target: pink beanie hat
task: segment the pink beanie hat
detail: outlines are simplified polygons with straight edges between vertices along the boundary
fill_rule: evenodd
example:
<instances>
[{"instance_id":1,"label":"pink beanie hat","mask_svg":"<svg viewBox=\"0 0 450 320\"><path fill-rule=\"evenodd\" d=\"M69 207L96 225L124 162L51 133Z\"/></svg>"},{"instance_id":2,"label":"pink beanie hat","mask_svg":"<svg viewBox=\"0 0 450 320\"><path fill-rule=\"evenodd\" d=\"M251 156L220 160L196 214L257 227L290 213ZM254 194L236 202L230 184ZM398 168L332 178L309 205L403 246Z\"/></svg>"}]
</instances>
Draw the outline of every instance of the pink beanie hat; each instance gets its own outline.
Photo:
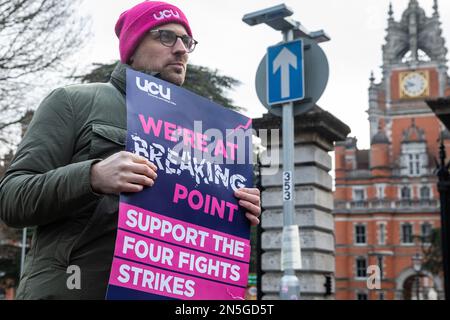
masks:
<instances>
[{"instance_id":1,"label":"pink beanie hat","mask_svg":"<svg viewBox=\"0 0 450 320\"><path fill-rule=\"evenodd\" d=\"M115 32L119 39L119 45L121 60L122 63L127 63L143 38L148 31L158 26L170 23L178 23L184 26L188 34L192 37L192 33L187 18L181 10L175 6L164 2L156 1L145 1L122 13L117 22L115 28Z\"/></svg>"}]
</instances>

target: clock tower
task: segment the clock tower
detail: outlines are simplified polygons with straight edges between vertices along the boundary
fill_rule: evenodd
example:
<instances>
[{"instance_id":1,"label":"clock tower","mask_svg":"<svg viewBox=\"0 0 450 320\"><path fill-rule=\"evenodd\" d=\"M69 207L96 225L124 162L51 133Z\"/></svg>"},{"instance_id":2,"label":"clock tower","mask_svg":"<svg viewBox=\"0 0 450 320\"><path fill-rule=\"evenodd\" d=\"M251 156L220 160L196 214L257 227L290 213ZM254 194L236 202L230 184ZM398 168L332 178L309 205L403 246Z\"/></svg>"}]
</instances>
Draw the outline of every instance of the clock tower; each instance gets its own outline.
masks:
<instances>
[{"instance_id":1,"label":"clock tower","mask_svg":"<svg viewBox=\"0 0 450 320\"><path fill-rule=\"evenodd\" d=\"M389 138L393 138L392 134L402 131L395 126L395 120L404 117L416 118L418 124L427 118L433 118L439 127L438 121L425 102L426 99L441 97L450 94L447 61L446 57L447 51L442 33L437 0L434 0L432 17L427 17L425 12L419 5L418 0L411 0L407 8L403 13L399 22L395 21L392 3L389 8L386 43L383 47L382 79L380 83L375 83L375 77L371 76L371 84L369 90L369 116L371 139L378 133L380 126L384 129ZM432 134L437 138L438 131Z\"/></svg>"},{"instance_id":2,"label":"clock tower","mask_svg":"<svg viewBox=\"0 0 450 320\"><path fill-rule=\"evenodd\" d=\"M450 134L428 106L426 100L450 95L450 82L447 65L447 51L442 33L437 0L433 0L433 13L428 17L416 0L410 0L399 21L394 18L393 5L389 6L385 43L383 47L382 77L378 82L372 73L370 78L369 97L370 150L358 150L356 138L348 138L345 143L336 143L335 156L336 189L334 195L334 216L336 235L336 299L426 299L436 292L442 297L442 274L435 270L423 269L419 278L413 266L413 257L420 254L424 255L423 248L429 248L434 230L440 228L440 211L434 160L439 154L439 140L443 139L450 155ZM369 283L368 276L377 282Z\"/></svg>"}]
</instances>

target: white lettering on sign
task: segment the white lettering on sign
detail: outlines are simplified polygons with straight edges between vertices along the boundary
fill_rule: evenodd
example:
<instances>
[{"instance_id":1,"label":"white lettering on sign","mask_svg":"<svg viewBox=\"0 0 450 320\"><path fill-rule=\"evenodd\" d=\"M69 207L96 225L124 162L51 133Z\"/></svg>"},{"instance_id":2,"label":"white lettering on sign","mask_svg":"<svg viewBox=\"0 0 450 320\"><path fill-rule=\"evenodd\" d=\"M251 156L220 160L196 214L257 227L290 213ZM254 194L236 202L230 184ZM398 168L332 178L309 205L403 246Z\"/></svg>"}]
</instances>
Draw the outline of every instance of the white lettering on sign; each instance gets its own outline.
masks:
<instances>
[{"instance_id":1,"label":"white lettering on sign","mask_svg":"<svg viewBox=\"0 0 450 320\"><path fill-rule=\"evenodd\" d=\"M171 101L171 89L167 87L165 88L163 85L159 84L146 80L145 80L143 84L140 78L141 77L136 77L136 84L139 90L146 92L150 95L159 99L163 100L167 102L175 105L176 104Z\"/></svg>"},{"instance_id":2,"label":"white lettering on sign","mask_svg":"<svg viewBox=\"0 0 450 320\"><path fill-rule=\"evenodd\" d=\"M293 200L292 193L293 189L292 182L292 172L290 171L283 173L283 200L286 201L291 201Z\"/></svg>"},{"instance_id":3,"label":"white lettering on sign","mask_svg":"<svg viewBox=\"0 0 450 320\"><path fill-rule=\"evenodd\" d=\"M171 10L166 10L160 11L157 15L156 13L153 15L156 20L161 20L167 18L173 17L180 18L180 16L178 12L174 10L170 9Z\"/></svg>"}]
</instances>

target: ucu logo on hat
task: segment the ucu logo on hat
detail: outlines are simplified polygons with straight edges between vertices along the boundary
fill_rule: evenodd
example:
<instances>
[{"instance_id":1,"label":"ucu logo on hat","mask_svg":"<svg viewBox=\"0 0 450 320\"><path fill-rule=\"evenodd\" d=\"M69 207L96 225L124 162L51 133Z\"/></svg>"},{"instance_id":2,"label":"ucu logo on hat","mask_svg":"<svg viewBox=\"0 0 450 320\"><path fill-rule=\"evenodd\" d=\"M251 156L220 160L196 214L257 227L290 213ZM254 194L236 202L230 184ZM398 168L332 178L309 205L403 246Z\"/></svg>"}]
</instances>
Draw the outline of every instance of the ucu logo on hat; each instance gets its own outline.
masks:
<instances>
[{"instance_id":1,"label":"ucu logo on hat","mask_svg":"<svg viewBox=\"0 0 450 320\"><path fill-rule=\"evenodd\" d=\"M175 10L172 9L168 10L164 10L159 12L159 14L154 13L153 15L156 20L161 20L167 18L173 17L180 18L180 17L179 13Z\"/></svg>"},{"instance_id":2,"label":"ucu logo on hat","mask_svg":"<svg viewBox=\"0 0 450 320\"><path fill-rule=\"evenodd\" d=\"M121 14L116 24L115 31L119 39L121 62L127 64L131 62L130 60L142 40L148 32L154 28L165 24L169 22L175 22L183 26L190 37L192 37L192 32L187 19L182 10L175 6L161 1L144 1Z\"/></svg>"}]
</instances>

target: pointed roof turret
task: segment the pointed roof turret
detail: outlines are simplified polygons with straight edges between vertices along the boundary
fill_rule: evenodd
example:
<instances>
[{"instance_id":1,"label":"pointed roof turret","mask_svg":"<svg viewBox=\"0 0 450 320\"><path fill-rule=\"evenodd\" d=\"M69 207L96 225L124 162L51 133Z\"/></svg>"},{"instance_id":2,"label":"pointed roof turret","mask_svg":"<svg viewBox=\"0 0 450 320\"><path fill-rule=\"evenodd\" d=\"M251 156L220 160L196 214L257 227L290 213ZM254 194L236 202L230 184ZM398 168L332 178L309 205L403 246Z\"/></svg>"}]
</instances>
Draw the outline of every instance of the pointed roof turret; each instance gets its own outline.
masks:
<instances>
[{"instance_id":1,"label":"pointed roof turret","mask_svg":"<svg viewBox=\"0 0 450 320\"><path fill-rule=\"evenodd\" d=\"M434 0L434 12L431 17L427 17L424 9L421 8L417 0L410 0L407 8L403 13L400 21L394 21L392 4L389 5L389 21L387 30L386 43L383 47L383 67L410 62L433 61L439 62L444 67L446 67L446 58L447 52L441 26L439 19L438 4L437 0Z\"/></svg>"},{"instance_id":2,"label":"pointed roof turret","mask_svg":"<svg viewBox=\"0 0 450 320\"><path fill-rule=\"evenodd\" d=\"M371 145L378 144L390 144L390 142L381 125L379 125L378 131L372 139Z\"/></svg>"},{"instance_id":3,"label":"pointed roof turret","mask_svg":"<svg viewBox=\"0 0 450 320\"><path fill-rule=\"evenodd\" d=\"M438 0L434 0L433 11L433 17L438 18L439 18L440 15L439 14Z\"/></svg>"},{"instance_id":4,"label":"pointed roof turret","mask_svg":"<svg viewBox=\"0 0 450 320\"><path fill-rule=\"evenodd\" d=\"M421 18L425 17L425 12L419 6L417 0L410 0L410 2L407 10L406 10L402 20L407 21L408 25L409 39L409 49L411 56L411 61L418 61L418 52L419 48L418 45L418 27L420 23Z\"/></svg>"},{"instance_id":5,"label":"pointed roof turret","mask_svg":"<svg viewBox=\"0 0 450 320\"><path fill-rule=\"evenodd\" d=\"M392 2L390 2L389 7L388 16L389 16L388 20L391 21L395 20L394 19L394 13L393 9Z\"/></svg>"},{"instance_id":6,"label":"pointed roof turret","mask_svg":"<svg viewBox=\"0 0 450 320\"><path fill-rule=\"evenodd\" d=\"M417 8L419 5L417 0L410 0L409 4L409 8Z\"/></svg>"},{"instance_id":7,"label":"pointed roof turret","mask_svg":"<svg viewBox=\"0 0 450 320\"><path fill-rule=\"evenodd\" d=\"M370 84L373 85L376 79L375 78L374 73L372 70L371 73L369 80L370 80Z\"/></svg>"}]
</instances>

